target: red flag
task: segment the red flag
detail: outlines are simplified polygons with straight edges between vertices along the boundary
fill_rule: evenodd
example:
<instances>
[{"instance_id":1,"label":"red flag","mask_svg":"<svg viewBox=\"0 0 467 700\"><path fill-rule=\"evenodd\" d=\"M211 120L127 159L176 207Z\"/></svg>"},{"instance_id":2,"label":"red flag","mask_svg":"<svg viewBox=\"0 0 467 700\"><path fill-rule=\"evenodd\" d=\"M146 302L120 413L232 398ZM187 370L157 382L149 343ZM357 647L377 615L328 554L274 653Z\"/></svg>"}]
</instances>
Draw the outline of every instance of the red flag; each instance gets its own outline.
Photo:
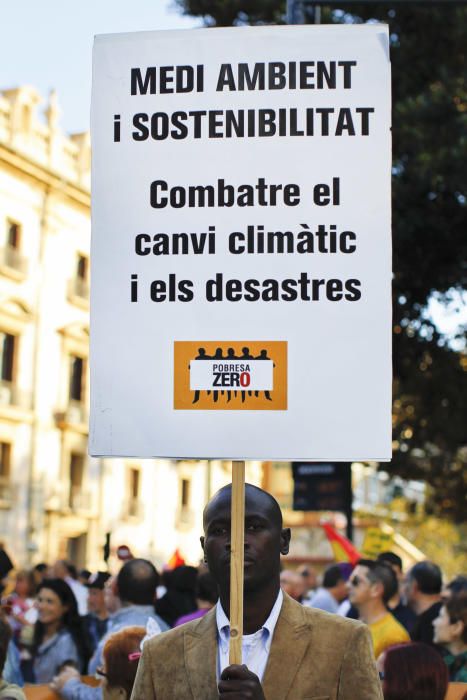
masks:
<instances>
[{"instance_id":1,"label":"red flag","mask_svg":"<svg viewBox=\"0 0 467 700\"><path fill-rule=\"evenodd\" d=\"M172 555L164 568L167 570L172 570L181 566L185 565L185 560L180 554L178 547Z\"/></svg>"},{"instance_id":2,"label":"red flag","mask_svg":"<svg viewBox=\"0 0 467 700\"><path fill-rule=\"evenodd\" d=\"M330 523L324 522L321 524L332 547L335 559L338 562L349 562L354 566L362 556L360 553L350 541L339 533Z\"/></svg>"}]
</instances>

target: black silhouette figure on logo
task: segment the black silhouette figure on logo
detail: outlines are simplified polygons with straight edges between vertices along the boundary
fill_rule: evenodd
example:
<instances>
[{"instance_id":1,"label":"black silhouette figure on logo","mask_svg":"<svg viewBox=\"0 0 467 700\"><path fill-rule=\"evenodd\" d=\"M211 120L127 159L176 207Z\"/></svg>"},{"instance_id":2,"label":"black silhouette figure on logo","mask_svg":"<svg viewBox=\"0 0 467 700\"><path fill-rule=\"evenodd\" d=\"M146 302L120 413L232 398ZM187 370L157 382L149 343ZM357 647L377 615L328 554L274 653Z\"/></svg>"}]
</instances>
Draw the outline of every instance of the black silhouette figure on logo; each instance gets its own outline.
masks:
<instances>
[{"instance_id":1,"label":"black silhouette figure on logo","mask_svg":"<svg viewBox=\"0 0 467 700\"><path fill-rule=\"evenodd\" d=\"M250 354L250 351L248 347L243 347L242 350L242 354L240 358L238 359L247 360L252 360L254 359L253 355ZM245 391L241 391L241 398L243 404L245 400L246 393ZM248 396L252 395L252 391L248 391Z\"/></svg>"},{"instance_id":2,"label":"black silhouette figure on logo","mask_svg":"<svg viewBox=\"0 0 467 700\"><path fill-rule=\"evenodd\" d=\"M230 347L229 349L228 347L226 359L229 360L235 360L240 359L235 355L235 351L234 348ZM227 402L230 402L231 398L232 392L233 391L229 390L227 392ZM234 392L234 396L236 399L237 395L237 390L235 390Z\"/></svg>"},{"instance_id":3,"label":"black silhouette figure on logo","mask_svg":"<svg viewBox=\"0 0 467 700\"><path fill-rule=\"evenodd\" d=\"M223 353L222 348L217 348L214 355L212 359L216 359L219 360L224 359L223 357ZM213 398L214 402L217 402L219 393L216 389L213 392ZM224 393L224 391L222 391L222 396Z\"/></svg>"}]
</instances>

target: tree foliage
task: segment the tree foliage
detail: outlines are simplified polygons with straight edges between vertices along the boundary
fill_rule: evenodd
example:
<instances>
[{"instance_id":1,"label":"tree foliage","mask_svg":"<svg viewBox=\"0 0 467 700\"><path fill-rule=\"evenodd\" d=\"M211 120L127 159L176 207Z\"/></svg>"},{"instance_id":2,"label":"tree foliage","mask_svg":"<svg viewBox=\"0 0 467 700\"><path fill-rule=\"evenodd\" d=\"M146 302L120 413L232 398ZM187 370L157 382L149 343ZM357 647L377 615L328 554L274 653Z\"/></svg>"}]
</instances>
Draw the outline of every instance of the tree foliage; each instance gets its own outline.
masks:
<instances>
[{"instance_id":1,"label":"tree foliage","mask_svg":"<svg viewBox=\"0 0 467 700\"><path fill-rule=\"evenodd\" d=\"M390 470L407 478L422 478L432 485L429 509L459 520L464 519L467 493L467 359L464 353L465 335L455 348L440 335L426 314L428 302L435 295L448 301L454 290L466 290L467 283L467 7L453 5L428 6L398 3L386 5L356 4L339 10L323 7L322 23L356 23L377 20L389 23L393 82L393 279L394 358L394 452ZM176 0L185 13L200 17L210 26L284 22L285 2L278 0Z\"/></svg>"}]
</instances>

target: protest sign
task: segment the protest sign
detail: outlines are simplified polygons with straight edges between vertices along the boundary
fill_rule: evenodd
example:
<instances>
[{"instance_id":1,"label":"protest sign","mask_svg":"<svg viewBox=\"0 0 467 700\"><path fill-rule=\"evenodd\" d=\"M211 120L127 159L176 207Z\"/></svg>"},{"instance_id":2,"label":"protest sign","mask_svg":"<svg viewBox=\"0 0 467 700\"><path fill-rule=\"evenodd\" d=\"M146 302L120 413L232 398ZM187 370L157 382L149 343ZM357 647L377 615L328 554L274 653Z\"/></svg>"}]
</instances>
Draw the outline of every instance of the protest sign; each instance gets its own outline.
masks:
<instances>
[{"instance_id":1,"label":"protest sign","mask_svg":"<svg viewBox=\"0 0 467 700\"><path fill-rule=\"evenodd\" d=\"M268 27L158 32L97 36L94 49L92 112L93 179L92 196L91 383L90 452L94 455L154 457L347 461L361 459L389 460L391 453L390 71L387 27L381 25Z\"/></svg>"}]
</instances>

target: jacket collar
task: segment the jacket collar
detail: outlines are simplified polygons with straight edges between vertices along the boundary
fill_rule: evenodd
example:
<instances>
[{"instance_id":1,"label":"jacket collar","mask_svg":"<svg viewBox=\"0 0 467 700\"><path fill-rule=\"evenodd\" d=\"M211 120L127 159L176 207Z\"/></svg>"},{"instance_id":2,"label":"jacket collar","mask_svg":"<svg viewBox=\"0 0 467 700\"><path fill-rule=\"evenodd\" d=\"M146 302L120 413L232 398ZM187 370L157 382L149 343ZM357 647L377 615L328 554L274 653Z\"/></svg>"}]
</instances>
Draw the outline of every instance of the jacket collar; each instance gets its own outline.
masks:
<instances>
[{"instance_id":1,"label":"jacket collar","mask_svg":"<svg viewBox=\"0 0 467 700\"><path fill-rule=\"evenodd\" d=\"M276 700L285 700L310 642L310 635L302 633L311 626L301 606L293 600L285 593L281 610L275 629L263 683L265 697L272 697ZM195 624L186 630L184 639L185 661L190 686L193 698L203 698L203 700L218 700L216 675L217 659L217 636L216 611L215 607Z\"/></svg>"},{"instance_id":2,"label":"jacket collar","mask_svg":"<svg viewBox=\"0 0 467 700\"><path fill-rule=\"evenodd\" d=\"M310 642L310 636L309 631L310 623L305 614L301 605L293 600L290 596L284 593L284 599L280 615L276 626L263 681L263 685L265 697L274 697L274 700L285 700L288 694Z\"/></svg>"}]
</instances>

